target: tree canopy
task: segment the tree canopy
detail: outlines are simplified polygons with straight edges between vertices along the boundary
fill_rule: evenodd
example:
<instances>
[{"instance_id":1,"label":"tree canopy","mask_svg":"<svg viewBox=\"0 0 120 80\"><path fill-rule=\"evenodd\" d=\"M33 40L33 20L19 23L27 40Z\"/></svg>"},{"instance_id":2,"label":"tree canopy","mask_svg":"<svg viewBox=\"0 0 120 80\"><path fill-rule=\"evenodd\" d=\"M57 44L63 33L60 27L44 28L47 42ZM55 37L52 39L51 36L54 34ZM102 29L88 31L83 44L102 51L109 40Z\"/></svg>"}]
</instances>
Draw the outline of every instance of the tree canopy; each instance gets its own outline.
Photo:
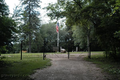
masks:
<instances>
[{"instance_id":1,"label":"tree canopy","mask_svg":"<svg viewBox=\"0 0 120 80\"><path fill-rule=\"evenodd\" d=\"M15 14L14 17L18 19L19 20L21 20L18 22L21 22L20 28L21 34L21 38L23 38L23 39L28 41L29 42L25 44L29 44L29 51L31 54L31 45L33 38L36 38L36 34L40 32L39 31L41 25L39 15L40 17L40 14L38 10L40 9L40 4L39 6L40 0L19 0L21 1L21 5L16 7L15 12L14 10Z\"/></svg>"},{"instance_id":2,"label":"tree canopy","mask_svg":"<svg viewBox=\"0 0 120 80\"><path fill-rule=\"evenodd\" d=\"M3 51L7 50L6 49L6 47L10 46L12 41L13 41L15 37L16 36L12 34L15 34L17 32L16 28L16 24L14 20L13 19L9 17L9 11L8 7L4 1L5 0L0 0L0 38L1 36L0 43L0 52Z\"/></svg>"},{"instance_id":3,"label":"tree canopy","mask_svg":"<svg viewBox=\"0 0 120 80\"><path fill-rule=\"evenodd\" d=\"M75 35L77 35L81 34L81 35L91 28L92 27L88 27L91 26L95 28L92 30L94 33L94 37L92 38L96 38L96 39L99 44L106 52L106 53L109 52L111 53L109 55L113 54L114 56L111 57L116 57L117 53L118 55L119 48L120 46L118 45L119 43L119 30L120 23L119 25L120 13L119 14L120 7L119 9L120 4L119 0L105 0L101 1L95 0L65 0L67 1L62 0L58 0L58 2L54 4L49 5L46 9L49 11L48 14L49 17L56 19L56 17L60 18L65 17L66 19L66 24L69 26L73 26L73 28L77 28L73 30L75 30L79 29L79 27L86 27L85 32L83 28L80 28L81 29L77 31L79 32L73 32L73 34L75 42L78 40L76 39L77 37L79 41L79 44L83 42L84 43L83 41L80 41L85 38L79 39L79 35L75 37ZM90 36L88 40L86 38L86 41L90 42ZM57 9L55 5L57 5L59 8L59 10ZM88 37L90 34L91 33L88 33ZM79 26L78 27L74 27L77 26ZM54 14L51 14L52 13ZM89 48L88 49L89 51ZM113 52L110 52L111 51Z\"/></svg>"}]
</instances>

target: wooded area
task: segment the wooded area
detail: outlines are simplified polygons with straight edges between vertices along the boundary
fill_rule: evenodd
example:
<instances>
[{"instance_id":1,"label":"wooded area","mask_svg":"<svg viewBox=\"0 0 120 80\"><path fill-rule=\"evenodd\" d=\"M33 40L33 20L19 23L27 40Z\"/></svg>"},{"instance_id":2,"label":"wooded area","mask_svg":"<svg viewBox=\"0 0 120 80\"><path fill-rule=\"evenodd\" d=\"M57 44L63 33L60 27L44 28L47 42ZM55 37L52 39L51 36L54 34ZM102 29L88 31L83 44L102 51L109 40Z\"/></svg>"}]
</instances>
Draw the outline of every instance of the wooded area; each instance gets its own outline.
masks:
<instances>
[{"instance_id":1,"label":"wooded area","mask_svg":"<svg viewBox=\"0 0 120 80\"><path fill-rule=\"evenodd\" d=\"M66 19L66 23L67 27L71 28L73 33L74 42L79 44L79 46L86 46L89 53L89 56L88 56L90 59L90 49L94 48L91 46L93 45L99 46L103 49L101 50L105 50L106 58L107 56L112 57L115 59L117 59L118 56L120 56L120 48L119 43L120 45L119 36L120 38L119 31L120 33L119 29L120 23L119 24L120 14L120 1L118 0L104 0L100 1L96 0L65 0L67 1L62 0L58 0L58 2L54 4L49 4L49 6L45 8L49 11L48 16L52 17L50 18L53 19L57 19L65 17Z\"/></svg>"},{"instance_id":2,"label":"wooded area","mask_svg":"<svg viewBox=\"0 0 120 80\"><path fill-rule=\"evenodd\" d=\"M96 0L59 0L54 4L50 3L45 9L48 11L47 15L52 19L50 20L55 20L57 21L64 18L64 22L67 26L59 26L60 38L60 46L58 47L62 47L67 50L69 44L69 50L71 51L75 51L76 47L79 47L79 50L84 51L88 51L89 53L88 57L91 58L91 53L90 55L91 50L94 51L98 51L102 50L105 51L106 57L111 57L115 59L115 60L119 60L120 54L120 25L120 1L118 0L104 0L100 1ZM0 0L0 38L1 36L0 43L0 53L18 53L20 50L20 45L22 40L23 46L23 50L25 50L29 52L29 53L36 52L41 52L43 51L43 47L45 44L46 48L45 46L47 52L51 52L53 47L57 46L57 39L56 26L56 22L51 22L47 24L42 24L41 22L39 8L40 10L40 0L19 0L21 1L21 5L15 7L14 13L12 17L9 17L9 9L4 0Z\"/></svg>"}]
</instances>

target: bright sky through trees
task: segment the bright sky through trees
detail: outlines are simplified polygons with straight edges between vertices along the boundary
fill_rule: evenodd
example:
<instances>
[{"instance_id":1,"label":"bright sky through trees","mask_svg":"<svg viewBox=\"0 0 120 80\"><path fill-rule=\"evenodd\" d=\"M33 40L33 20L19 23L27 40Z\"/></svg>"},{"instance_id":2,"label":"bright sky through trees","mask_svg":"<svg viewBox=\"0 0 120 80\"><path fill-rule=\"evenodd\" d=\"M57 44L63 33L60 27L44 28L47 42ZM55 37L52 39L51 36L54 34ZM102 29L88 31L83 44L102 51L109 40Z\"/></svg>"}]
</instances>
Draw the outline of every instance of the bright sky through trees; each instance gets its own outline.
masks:
<instances>
[{"instance_id":1,"label":"bright sky through trees","mask_svg":"<svg viewBox=\"0 0 120 80\"><path fill-rule=\"evenodd\" d=\"M41 8L40 12L41 14L41 19L43 23L48 23L50 19L47 15L47 13L46 15L47 11L42 9L43 8L49 5L47 4L50 3L56 3L58 1L56 0L41 0L41 4L40 2ZM13 1L9 0L5 0L5 1L9 7L10 13L14 14L13 13L13 9L14 11L15 6L17 6L21 3L20 2L19 0L11 0Z\"/></svg>"}]
</instances>

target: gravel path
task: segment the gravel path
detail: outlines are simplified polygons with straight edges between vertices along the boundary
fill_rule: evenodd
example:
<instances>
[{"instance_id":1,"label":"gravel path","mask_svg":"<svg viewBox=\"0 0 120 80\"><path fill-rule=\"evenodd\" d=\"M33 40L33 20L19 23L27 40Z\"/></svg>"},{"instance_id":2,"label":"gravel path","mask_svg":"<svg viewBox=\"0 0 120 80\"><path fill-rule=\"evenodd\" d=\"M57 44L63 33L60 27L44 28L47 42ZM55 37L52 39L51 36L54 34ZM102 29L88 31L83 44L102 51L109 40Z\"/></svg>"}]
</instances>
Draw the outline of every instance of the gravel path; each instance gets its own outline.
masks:
<instances>
[{"instance_id":1,"label":"gravel path","mask_svg":"<svg viewBox=\"0 0 120 80\"><path fill-rule=\"evenodd\" d=\"M84 61L83 58L86 55L78 54L71 54L70 59L67 59L67 55L65 54L50 54L46 56L51 59L52 59L52 66L51 66L47 68L36 70L36 73L32 74L33 75L29 76L35 80L107 80L101 71L101 69L96 67L96 65L91 63L91 62Z\"/></svg>"}]
</instances>

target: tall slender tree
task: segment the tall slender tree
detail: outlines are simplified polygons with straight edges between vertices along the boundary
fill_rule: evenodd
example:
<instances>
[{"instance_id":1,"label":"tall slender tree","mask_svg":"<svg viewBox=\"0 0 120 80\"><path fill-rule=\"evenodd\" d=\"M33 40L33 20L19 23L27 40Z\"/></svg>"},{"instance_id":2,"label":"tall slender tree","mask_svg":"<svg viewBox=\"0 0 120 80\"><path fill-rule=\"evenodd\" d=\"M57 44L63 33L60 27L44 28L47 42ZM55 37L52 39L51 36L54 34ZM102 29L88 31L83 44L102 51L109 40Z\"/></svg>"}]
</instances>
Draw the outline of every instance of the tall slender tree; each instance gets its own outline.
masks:
<instances>
[{"instance_id":1,"label":"tall slender tree","mask_svg":"<svg viewBox=\"0 0 120 80\"><path fill-rule=\"evenodd\" d=\"M39 6L40 0L20 0L21 2L21 4L18 9L18 6L16 9L18 10L14 10L17 12L16 16L18 17L19 16L19 18L23 21L21 23L23 24L20 26L22 35L24 35L24 38L27 38L29 46L29 53L31 53L31 44L32 40L35 35L35 32L36 34L39 30L40 26L40 21L39 16L40 14L38 10L40 10L40 4ZM19 14L18 13L19 11Z\"/></svg>"}]
</instances>

